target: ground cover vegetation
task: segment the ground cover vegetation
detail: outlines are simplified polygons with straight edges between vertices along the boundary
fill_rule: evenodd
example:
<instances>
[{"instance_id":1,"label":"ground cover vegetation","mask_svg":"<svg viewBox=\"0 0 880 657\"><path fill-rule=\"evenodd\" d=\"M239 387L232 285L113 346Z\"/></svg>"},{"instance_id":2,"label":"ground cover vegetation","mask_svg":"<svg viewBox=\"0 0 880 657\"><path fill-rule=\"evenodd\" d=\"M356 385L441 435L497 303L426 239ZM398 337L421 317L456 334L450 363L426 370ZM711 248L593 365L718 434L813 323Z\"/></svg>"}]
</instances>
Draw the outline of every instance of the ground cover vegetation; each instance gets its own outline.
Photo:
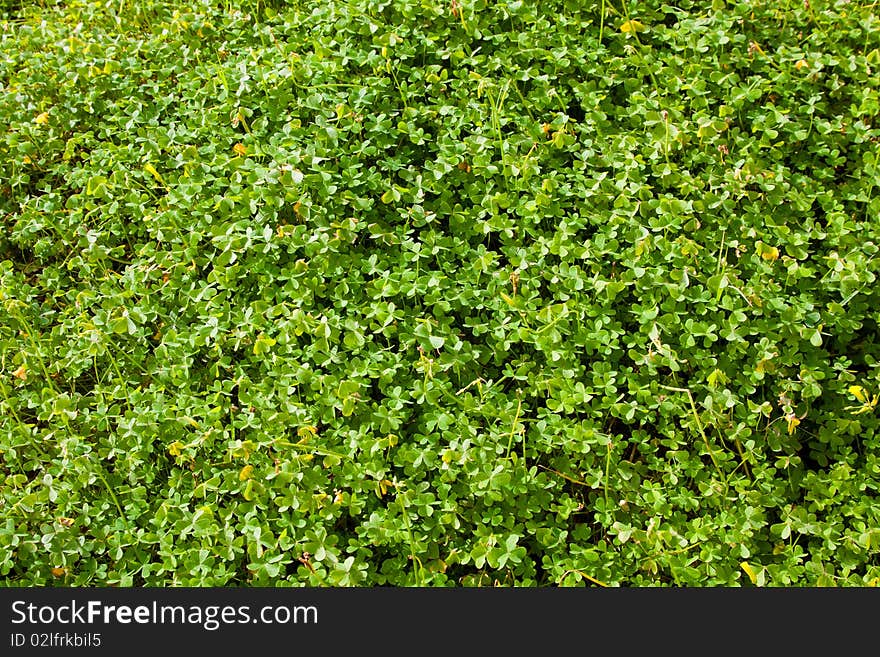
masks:
<instances>
[{"instance_id":1,"label":"ground cover vegetation","mask_svg":"<svg viewBox=\"0 0 880 657\"><path fill-rule=\"evenodd\" d=\"M0 18L0 488L0 575L5 584L63 586L374 586L866 586L880 582L878 299L880 20L868 1L681 2L422 0L56 2L3 2Z\"/></svg>"}]
</instances>

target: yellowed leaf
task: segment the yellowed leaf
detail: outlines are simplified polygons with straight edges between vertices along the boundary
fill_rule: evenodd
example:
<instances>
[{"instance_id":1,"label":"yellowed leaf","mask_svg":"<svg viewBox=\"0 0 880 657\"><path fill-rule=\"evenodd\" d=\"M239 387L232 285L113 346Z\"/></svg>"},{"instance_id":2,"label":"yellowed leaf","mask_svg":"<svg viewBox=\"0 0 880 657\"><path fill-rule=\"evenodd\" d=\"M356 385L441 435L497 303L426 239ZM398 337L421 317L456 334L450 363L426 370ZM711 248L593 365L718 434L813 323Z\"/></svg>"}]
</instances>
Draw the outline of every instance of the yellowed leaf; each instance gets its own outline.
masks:
<instances>
[{"instance_id":1,"label":"yellowed leaf","mask_svg":"<svg viewBox=\"0 0 880 657\"><path fill-rule=\"evenodd\" d=\"M744 561L740 563L740 567L747 575L752 583L753 584L757 585L757 574L754 568L749 563Z\"/></svg>"},{"instance_id":2,"label":"yellowed leaf","mask_svg":"<svg viewBox=\"0 0 880 657\"><path fill-rule=\"evenodd\" d=\"M646 29L645 25L639 21L631 19L623 23L620 28L621 32L628 33L636 33L645 31Z\"/></svg>"},{"instance_id":3,"label":"yellowed leaf","mask_svg":"<svg viewBox=\"0 0 880 657\"><path fill-rule=\"evenodd\" d=\"M848 392L857 398L861 402L866 402L866 393L865 389L861 386L853 385L848 388Z\"/></svg>"},{"instance_id":4,"label":"yellowed leaf","mask_svg":"<svg viewBox=\"0 0 880 657\"><path fill-rule=\"evenodd\" d=\"M381 499L387 492L389 487L393 487L394 483L390 480L386 479L382 479L376 483L376 495Z\"/></svg>"},{"instance_id":5,"label":"yellowed leaf","mask_svg":"<svg viewBox=\"0 0 880 657\"><path fill-rule=\"evenodd\" d=\"M154 166L150 163L146 163L143 168L150 174L163 186L165 186L165 183L162 177Z\"/></svg>"},{"instance_id":6,"label":"yellowed leaf","mask_svg":"<svg viewBox=\"0 0 880 657\"><path fill-rule=\"evenodd\" d=\"M779 256L779 251L777 247L768 246L761 250L761 255L762 259L766 260L771 262L777 260Z\"/></svg>"}]
</instances>

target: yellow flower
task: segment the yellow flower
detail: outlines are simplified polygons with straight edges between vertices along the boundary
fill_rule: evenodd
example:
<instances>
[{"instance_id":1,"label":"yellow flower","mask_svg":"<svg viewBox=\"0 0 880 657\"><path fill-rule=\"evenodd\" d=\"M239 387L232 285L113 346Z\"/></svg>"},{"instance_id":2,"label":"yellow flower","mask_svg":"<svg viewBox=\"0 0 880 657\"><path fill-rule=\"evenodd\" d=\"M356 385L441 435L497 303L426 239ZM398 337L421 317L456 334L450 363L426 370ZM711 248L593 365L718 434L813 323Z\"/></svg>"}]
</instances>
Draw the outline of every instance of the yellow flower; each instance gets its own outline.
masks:
<instances>
[{"instance_id":1,"label":"yellow flower","mask_svg":"<svg viewBox=\"0 0 880 657\"><path fill-rule=\"evenodd\" d=\"M244 157L247 153L247 148L241 143L236 143L233 147L233 151L238 155Z\"/></svg>"},{"instance_id":2,"label":"yellow flower","mask_svg":"<svg viewBox=\"0 0 880 657\"><path fill-rule=\"evenodd\" d=\"M13 376L21 380L26 380L27 376L27 369L25 365L21 365L20 367L13 372Z\"/></svg>"},{"instance_id":3,"label":"yellow flower","mask_svg":"<svg viewBox=\"0 0 880 657\"><path fill-rule=\"evenodd\" d=\"M48 124L49 119L49 115L48 111L40 113L36 118L35 116L34 122L40 125L44 125Z\"/></svg>"},{"instance_id":4,"label":"yellow flower","mask_svg":"<svg viewBox=\"0 0 880 657\"><path fill-rule=\"evenodd\" d=\"M808 66L808 62L806 60L802 59L795 63L795 69L799 71L800 70Z\"/></svg>"},{"instance_id":5,"label":"yellow flower","mask_svg":"<svg viewBox=\"0 0 880 657\"><path fill-rule=\"evenodd\" d=\"M800 419L792 413L787 415L786 417L788 429L788 434L790 435L794 433L795 429L800 423Z\"/></svg>"}]
</instances>

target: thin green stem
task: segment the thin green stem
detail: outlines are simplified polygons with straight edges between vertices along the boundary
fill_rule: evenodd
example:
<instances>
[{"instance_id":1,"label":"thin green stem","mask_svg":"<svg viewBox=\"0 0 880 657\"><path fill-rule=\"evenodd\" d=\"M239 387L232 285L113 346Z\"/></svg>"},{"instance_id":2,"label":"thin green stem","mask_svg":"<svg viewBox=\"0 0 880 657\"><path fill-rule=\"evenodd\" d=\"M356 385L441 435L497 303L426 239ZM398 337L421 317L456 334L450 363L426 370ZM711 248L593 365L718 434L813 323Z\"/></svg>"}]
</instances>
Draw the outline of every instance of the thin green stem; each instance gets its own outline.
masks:
<instances>
[{"instance_id":1,"label":"thin green stem","mask_svg":"<svg viewBox=\"0 0 880 657\"><path fill-rule=\"evenodd\" d=\"M410 555L413 562L413 567L416 574L416 580L417 586L423 586L422 571L422 565L415 553L415 543L414 536L406 507L403 502L402 495L397 497L398 499L408 532L410 545Z\"/></svg>"},{"instance_id":2,"label":"thin green stem","mask_svg":"<svg viewBox=\"0 0 880 657\"><path fill-rule=\"evenodd\" d=\"M317 448L304 444L294 443L283 440L276 440L271 443L274 446L288 447L301 450L305 450L324 456L331 456L344 460L348 457L342 454L328 450Z\"/></svg>"},{"instance_id":3,"label":"thin green stem","mask_svg":"<svg viewBox=\"0 0 880 657\"><path fill-rule=\"evenodd\" d=\"M489 97L490 106L492 113L491 119L493 128L495 132L501 159L502 171L505 182L505 187L509 189L509 182L505 167L505 159L504 142L500 125L500 112L509 90L510 80L505 81L505 87L498 93L497 99L489 90L487 93Z\"/></svg>"},{"instance_id":4,"label":"thin green stem","mask_svg":"<svg viewBox=\"0 0 880 657\"><path fill-rule=\"evenodd\" d=\"M696 425L703 440L707 450L719 476L727 489L728 486L727 479L722 472L714 453L711 447L704 429L700 420L699 416L692 393L689 389L662 385L658 387L668 390L687 394Z\"/></svg>"},{"instance_id":5,"label":"thin green stem","mask_svg":"<svg viewBox=\"0 0 880 657\"><path fill-rule=\"evenodd\" d=\"M94 473L103 484L111 497L117 509L121 519L128 524L123 510L113 490L110 486L101 469L100 464L98 464L98 469L93 471Z\"/></svg>"},{"instance_id":6,"label":"thin green stem","mask_svg":"<svg viewBox=\"0 0 880 657\"><path fill-rule=\"evenodd\" d=\"M611 441L607 445L607 452L606 457L605 472L603 480L603 491L604 509L605 513L608 513L608 484L610 472L611 448Z\"/></svg>"},{"instance_id":7,"label":"thin green stem","mask_svg":"<svg viewBox=\"0 0 880 657\"><path fill-rule=\"evenodd\" d=\"M4 400L5 400L10 413L17 424L21 427L27 426L22 422L15 409L8 394L5 382L0 378L0 392L2 392Z\"/></svg>"},{"instance_id":8,"label":"thin green stem","mask_svg":"<svg viewBox=\"0 0 880 657\"><path fill-rule=\"evenodd\" d=\"M510 430L509 437L505 459L509 458L511 450L512 445L513 437L515 433L521 410L522 401L520 397L518 401L514 419Z\"/></svg>"},{"instance_id":9,"label":"thin green stem","mask_svg":"<svg viewBox=\"0 0 880 657\"><path fill-rule=\"evenodd\" d=\"M45 379L45 383L56 393L60 392L49 373L48 369L45 364L41 355L39 346L34 337L34 332L29 323L22 314L17 310L13 313L22 325L27 335L27 337L33 351L33 355L36 360Z\"/></svg>"}]
</instances>

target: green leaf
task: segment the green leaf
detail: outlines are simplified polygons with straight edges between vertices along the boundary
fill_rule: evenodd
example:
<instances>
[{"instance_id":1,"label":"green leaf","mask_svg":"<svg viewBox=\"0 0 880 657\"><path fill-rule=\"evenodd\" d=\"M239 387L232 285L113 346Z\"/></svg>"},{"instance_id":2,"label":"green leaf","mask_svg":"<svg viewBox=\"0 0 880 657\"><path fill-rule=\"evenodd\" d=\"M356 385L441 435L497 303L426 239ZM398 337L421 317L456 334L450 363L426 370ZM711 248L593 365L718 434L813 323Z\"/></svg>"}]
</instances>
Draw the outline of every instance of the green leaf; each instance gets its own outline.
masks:
<instances>
[{"instance_id":1,"label":"green leaf","mask_svg":"<svg viewBox=\"0 0 880 657\"><path fill-rule=\"evenodd\" d=\"M880 477L876 331L880 236L876 8L870 3L603 3L382 2L294 3L263 0L188 3L14 2L4 9L2 137L0 268L0 528L0 578L24 586L603 586L861 586L880 584L875 484Z\"/></svg>"},{"instance_id":2,"label":"green leaf","mask_svg":"<svg viewBox=\"0 0 880 657\"><path fill-rule=\"evenodd\" d=\"M266 354L271 352L272 347L276 345L276 341L274 338L261 334L255 341L253 347L253 353L258 356Z\"/></svg>"},{"instance_id":3,"label":"green leaf","mask_svg":"<svg viewBox=\"0 0 880 657\"><path fill-rule=\"evenodd\" d=\"M86 193L91 196L101 196L105 193L108 180L104 175L93 175L87 180L86 189Z\"/></svg>"}]
</instances>

